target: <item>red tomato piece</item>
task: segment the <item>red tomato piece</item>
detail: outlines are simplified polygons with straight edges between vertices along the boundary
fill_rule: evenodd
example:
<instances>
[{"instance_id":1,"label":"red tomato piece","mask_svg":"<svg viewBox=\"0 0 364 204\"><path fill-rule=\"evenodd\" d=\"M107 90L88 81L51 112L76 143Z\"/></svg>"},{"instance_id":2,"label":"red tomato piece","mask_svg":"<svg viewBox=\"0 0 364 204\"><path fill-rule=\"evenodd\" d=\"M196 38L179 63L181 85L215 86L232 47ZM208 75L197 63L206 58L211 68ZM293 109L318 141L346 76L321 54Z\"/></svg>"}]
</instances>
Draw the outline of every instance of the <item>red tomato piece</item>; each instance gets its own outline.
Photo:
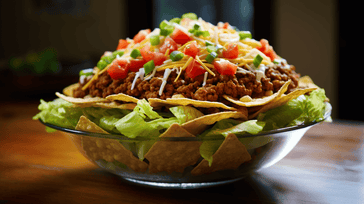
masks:
<instances>
[{"instance_id":1,"label":"red tomato piece","mask_svg":"<svg viewBox=\"0 0 364 204\"><path fill-rule=\"evenodd\" d=\"M229 23L227 22L225 22L225 23L220 26L219 24L218 28L221 29L227 29L229 27Z\"/></svg>"},{"instance_id":2,"label":"red tomato piece","mask_svg":"<svg viewBox=\"0 0 364 204\"><path fill-rule=\"evenodd\" d=\"M146 63L147 62L151 60L154 60L154 64L157 66L162 64L166 59L166 57L163 53L159 53L150 51L150 46L151 45L147 44L140 50L142 56Z\"/></svg>"},{"instance_id":3,"label":"red tomato piece","mask_svg":"<svg viewBox=\"0 0 364 204\"><path fill-rule=\"evenodd\" d=\"M198 61L194 60L188 65L190 66L187 66L186 71L187 76L191 78L195 78L195 77L205 73L206 71Z\"/></svg>"},{"instance_id":4,"label":"red tomato piece","mask_svg":"<svg viewBox=\"0 0 364 204\"><path fill-rule=\"evenodd\" d=\"M149 29L144 29L146 30L142 30L138 32L139 33L135 35L133 39L135 44L140 42L144 40L149 33L151 33L151 30Z\"/></svg>"},{"instance_id":5,"label":"red tomato piece","mask_svg":"<svg viewBox=\"0 0 364 204\"><path fill-rule=\"evenodd\" d=\"M237 44L232 43L227 46L226 51L224 48L222 52L222 53L224 57L224 58L233 59L234 59L238 57L239 51Z\"/></svg>"},{"instance_id":6,"label":"red tomato piece","mask_svg":"<svg viewBox=\"0 0 364 204\"><path fill-rule=\"evenodd\" d=\"M260 42L261 44L262 45L255 48L259 50L267 56L270 57L271 60L274 61L274 59L278 58L278 56L273 49L273 47L269 45L269 42L265 39L261 39Z\"/></svg>"},{"instance_id":7,"label":"red tomato piece","mask_svg":"<svg viewBox=\"0 0 364 204\"><path fill-rule=\"evenodd\" d=\"M119 43L117 47L117 50L124 49L129 45L129 42L127 40L121 39L120 38Z\"/></svg>"},{"instance_id":8,"label":"red tomato piece","mask_svg":"<svg viewBox=\"0 0 364 204\"><path fill-rule=\"evenodd\" d=\"M195 57L198 53L199 49L197 45L196 41L194 41L192 42L188 45L185 47L184 52L187 56L188 55L192 57Z\"/></svg>"},{"instance_id":9,"label":"red tomato piece","mask_svg":"<svg viewBox=\"0 0 364 204\"><path fill-rule=\"evenodd\" d=\"M165 54L168 49L169 49L169 53L167 54L169 54L174 51L178 49L178 45L177 44L172 38L168 36L165 40L163 45L159 48L159 52Z\"/></svg>"},{"instance_id":10,"label":"red tomato piece","mask_svg":"<svg viewBox=\"0 0 364 204\"><path fill-rule=\"evenodd\" d=\"M143 67L143 65L147 62L143 59L131 59L129 63L129 70L133 72L135 72L139 71L139 69Z\"/></svg>"},{"instance_id":11,"label":"red tomato piece","mask_svg":"<svg viewBox=\"0 0 364 204\"><path fill-rule=\"evenodd\" d=\"M232 63L227 60L222 60L218 61L214 61L214 66L217 71L222 75L231 75L231 76L235 74L238 67L238 66Z\"/></svg>"},{"instance_id":12,"label":"red tomato piece","mask_svg":"<svg viewBox=\"0 0 364 204\"><path fill-rule=\"evenodd\" d=\"M119 79L123 79L127 77L129 69L129 66L126 60L114 60L110 66L107 71L109 74L111 78L116 80Z\"/></svg>"},{"instance_id":13,"label":"red tomato piece","mask_svg":"<svg viewBox=\"0 0 364 204\"><path fill-rule=\"evenodd\" d=\"M157 66L163 64L163 62L166 60L166 56L162 53L153 52L153 59L155 66Z\"/></svg>"},{"instance_id":14,"label":"red tomato piece","mask_svg":"<svg viewBox=\"0 0 364 204\"><path fill-rule=\"evenodd\" d=\"M176 43L180 44L184 44L191 40L189 35L180 29L179 28L175 28L172 34L171 33L171 37Z\"/></svg>"},{"instance_id":15,"label":"red tomato piece","mask_svg":"<svg viewBox=\"0 0 364 204\"><path fill-rule=\"evenodd\" d=\"M147 62L153 59L154 55L152 51L150 51L150 46L151 45L147 44L141 49L140 50L141 54L144 60Z\"/></svg>"}]
</instances>

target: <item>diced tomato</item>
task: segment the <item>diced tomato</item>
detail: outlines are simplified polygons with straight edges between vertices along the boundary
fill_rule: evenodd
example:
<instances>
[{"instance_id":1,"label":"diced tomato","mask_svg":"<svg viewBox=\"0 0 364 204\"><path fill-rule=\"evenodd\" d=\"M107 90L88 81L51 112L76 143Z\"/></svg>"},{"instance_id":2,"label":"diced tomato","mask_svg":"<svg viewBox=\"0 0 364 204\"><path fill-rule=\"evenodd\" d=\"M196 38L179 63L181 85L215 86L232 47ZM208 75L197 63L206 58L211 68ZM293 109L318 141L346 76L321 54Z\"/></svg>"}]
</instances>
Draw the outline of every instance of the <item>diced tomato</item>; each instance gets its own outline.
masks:
<instances>
[{"instance_id":1,"label":"diced tomato","mask_svg":"<svg viewBox=\"0 0 364 204\"><path fill-rule=\"evenodd\" d=\"M163 53L159 53L150 51L150 46L151 45L147 44L140 50L142 56L146 63L147 62L151 60L154 60L154 64L157 66L162 64L166 59L166 57Z\"/></svg>"},{"instance_id":2,"label":"diced tomato","mask_svg":"<svg viewBox=\"0 0 364 204\"><path fill-rule=\"evenodd\" d=\"M168 36L165 40L163 45L159 48L159 52L165 54L168 49L169 49L169 53L167 54L169 54L174 51L178 49L178 45L177 44L172 38Z\"/></svg>"},{"instance_id":3,"label":"diced tomato","mask_svg":"<svg viewBox=\"0 0 364 204\"><path fill-rule=\"evenodd\" d=\"M135 72L139 71L139 69L143 67L143 65L147 62L143 59L131 59L129 63L129 70L133 72Z\"/></svg>"},{"instance_id":4,"label":"diced tomato","mask_svg":"<svg viewBox=\"0 0 364 204\"><path fill-rule=\"evenodd\" d=\"M157 66L163 64L163 63L166 59L166 56L162 53L156 53L155 51L153 59L154 61L155 66Z\"/></svg>"},{"instance_id":5,"label":"diced tomato","mask_svg":"<svg viewBox=\"0 0 364 204\"><path fill-rule=\"evenodd\" d=\"M117 47L117 50L124 49L129 45L129 42L127 40L121 39L120 38L119 43Z\"/></svg>"},{"instance_id":6,"label":"diced tomato","mask_svg":"<svg viewBox=\"0 0 364 204\"><path fill-rule=\"evenodd\" d=\"M269 42L265 39L261 39L260 42L261 44L262 45L255 48L259 50L267 56L273 61L274 61L274 59L278 58L278 56L273 49L273 47L269 45Z\"/></svg>"},{"instance_id":7,"label":"diced tomato","mask_svg":"<svg viewBox=\"0 0 364 204\"><path fill-rule=\"evenodd\" d=\"M179 28L175 28L172 34L171 33L171 37L176 43L180 44L184 44L188 42L189 40L190 42L190 36L186 33L180 29Z\"/></svg>"},{"instance_id":8,"label":"diced tomato","mask_svg":"<svg viewBox=\"0 0 364 204\"><path fill-rule=\"evenodd\" d=\"M154 55L152 51L150 51L150 44L146 44L141 50L140 48L140 52L144 60L148 62L149 61L153 59Z\"/></svg>"},{"instance_id":9,"label":"diced tomato","mask_svg":"<svg viewBox=\"0 0 364 204\"><path fill-rule=\"evenodd\" d=\"M223 49L222 53L224 58L233 59L237 58L239 53L239 50L237 44L231 43L225 48L227 49Z\"/></svg>"},{"instance_id":10,"label":"diced tomato","mask_svg":"<svg viewBox=\"0 0 364 204\"><path fill-rule=\"evenodd\" d=\"M129 67L129 66L126 60L114 60L110 66L107 71L112 79L124 79L128 75Z\"/></svg>"},{"instance_id":11,"label":"diced tomato","mask_svg":"<svg viewBox=\"0 0 364 204\"><path fill-rule=\"evenodd\" d=\"M196 41L191 42L189 45L188 45L185 47L184 52L187 56L188 55L192 57L195 57L198 53L199 49L197 44Z\"/></svg>"},{"instance_id":12,"label":"diced tomato","mask_svg":"<svg viewBox=\"0 0 364 204\"><path fill-rule=\"evenodd\" d=\"M217 71L222 75L233 75L235 74L238 67L238 66L232 63L227 60L221 60L219 61L214 61L214 66Z\"/></svg>"},{"instance_id":13,"label":"diced tomato","mask_svg":"<svg viewBox=\"0 0 364 204\"><path fill-rule=\"evenodd\" d=\"M226 22L223 24L218 26L218 29L227 29L229 27L229 23L227 22Z\"/></svg>"},{"instance_id":14,"label":"diced tomato","mask_svg":"<svg viewBox=\"0 0 364 204\"><path fill-rule=\"evenodd\" d=\"M135 44L140 42L144 40L149 33L151 33L151 30L149 29L144 29L146 30L142 30L138 32L139 33L135 35L133 39Z\"/></svg>"},{"instance_id":15,"label":"diced tomato","mask_svg":"<svg viewBox=\"0 0 364 204\"><path fill-rule=\"evenodd\" d=\"M206 72L206 71L198 61L194 60L188 65L190 66L187 66L186 71L187 76L191 78L195 78L195 77L200 75Z\"/></svg>"}]
</instances>

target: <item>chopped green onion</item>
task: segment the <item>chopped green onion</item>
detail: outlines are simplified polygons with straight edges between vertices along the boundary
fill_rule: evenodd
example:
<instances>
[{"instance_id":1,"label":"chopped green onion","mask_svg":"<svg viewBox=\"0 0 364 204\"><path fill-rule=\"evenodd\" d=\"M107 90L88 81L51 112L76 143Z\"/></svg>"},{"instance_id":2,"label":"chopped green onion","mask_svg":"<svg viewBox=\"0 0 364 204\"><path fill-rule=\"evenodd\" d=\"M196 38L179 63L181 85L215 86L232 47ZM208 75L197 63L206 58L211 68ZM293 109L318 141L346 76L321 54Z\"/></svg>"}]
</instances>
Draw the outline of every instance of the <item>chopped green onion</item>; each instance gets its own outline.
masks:
<instances>
[{"instance_id":1,"label":"chopped green onion","mask_svg":"<svg viewBox=\"0 0 364 204\"><path fill-rule=\"evenodd\" d=\"M207 37L211 35L210 34L209 31L204 31L198 30L196 31L195 31L194 35L198 37L202 35L203 37Z\"/></svg>"},{"instance_id":2,"label":"chopped green onion","mask_svg":"<svg viewBox=\"0 0 364 204\"><path fill-rule=\"evenodd\" d=\"M173 51L170 55L170 59L173 61L177 61L181 60L184 56L185 55L181 52L179 51Z\"/></svg>"},{"instance_id":3,"label":"chopped green onion","mask_svg":"<svg viewBox=\"0 0 364 204\"><path fill-rule=\"evenodd\" d=\"M164 26L164 27L160 29L160 35L164 36L168 36L170 34L174 31L174 26L170 25L168 25Z\"/></svg>"},{"instance_id":4,"label":"chopped green onion","mask_svg":"<svg viewBox=\"0 0 364 204\"><path fill-rule=\"evenodd\" d=\"M193 29L198 30L200 27L201 26L197 23L195 23Z\"/></svg>"},{"instance_id":5,"label":"chopped green onion","mask_svg":"<svg viewBox=\"0 0 364 204\"><path fill-rule=\"evenodd\" d=\"M275 64L279 64L280 62L276 59L272 62Z\"/></svg>"},{"instance_id":6,"label":"chopped green onion","mask_svg":"<svg viewBox=\"0 0 364 204\"><path fill-rule=\"evenodd\" d=\"M217 53L215 52L211 52L210 54L206 56L205 60L209 63L212 63L217 56Z\"/></svg>"},{"instance_id":7,"label":"chopped green onion","mask_svg":"<svg viewBox=\"0 0 364 204\"><path fill-rule=\"evenodd\" d=\"M91 68L89 69L81 70L79 73L80 76L84 75L87 76L93 75L93 69Z\"/></svg>"},{"instance_id":8,"label":"chopped green onion","mask_svg":"<svg viewBox=\"0 0 364 204\"><path fill-rule=\"evenodd\" d=\"M153 35L151 36L150 37L150 42L152 46L159 45L160 41L159 35Z\"/></svg>"},{"instance_id":9,"label":"chopped green onion","mask_svg":"<svg viewBox=\"0 0 364 204\"><path fill-rule=\"evenodd\" d=\"M218 51L217 50L217 48L215 46L211 45L207 46L206 48L209 53L214 52Z\"/></svg>"},{"instance_id":10,"label":"chopped green onion","mask_svg":"<svg viewBox=\"0 0 364 204\"><path fill-rule=\"evenodd\" d=\"M115 57L118 55L121 57L124 53L124 51L122 50L117 50L113 52L113 57L117 58Z\"/></svg>"},{"instance_id":11,"label":"chopped green onion","mask_svg":"<svg viewBox=\"0 0 364 204\"><path fill-rule=\"evenodd\" d=\"M239 34L240 40L242 40L246 38L250 38L251 39L252 38L252 34L248 31L240 31Z\"/></svg>"},{"instance_id":12,"label":"chopped green onion","mask_svg":"<svg viewBox=\"0 0 364 204\"><path fill-rule=\"evenodd\" d=\"M169 22L165 20L164 20L160 23L159 28L161 29L165 28L168 24L169 26Z\"/></svg>"},{"instance_id":13,"label":"chopped green onion","mask_svg":"<svg viewBox=\"0 0 364 204\"><path fill-rule=\"evenodd\" d=\"M145 76L154 70L155 66L154 62L155 61L151 60L149 61L143 65L145 74Z\"/></svg>"},{"instance_id":14,"label":"chopped green onion","mask_svg":"<svg viewBox=\"0 0 364 204\"><path fill-rule=\"evenodd\" d=\"M102 70L115 59L116 55L115 57L112 53L111 55L105 56L102 57L97 64L97 67L101 70Z\"/></svg>"},{"instance_id":15,"label":"chopped green onion","mask_svg":"<svg viewBox=\"0 0 364 204\"><path fill-rule=\"evenodd\" d=\"M179 24L181 20L180 18L174 18L168 21L171 23L175 23Z\"/></svg>"},{"instance_id":16,"label":"chopped green onion","mask_svg":"<svg viewBox=\"0 0 364 204\"><path fill-rule=\"evenodd\" d=\"M187 13L182 15L182 20L184 18L188 18L193 20L197 20L198 18L196 14L194 13Z\"/></svg>"},{"instance_id":17,"label":"chopped green onion","mask_svg":"<svg viewBox=\"0 0 364 204\"><path fill-rule=\"evenodd\" d=\"M208 46L213 45L215 44L210 41L206 40L205 41L205 45Z\"/></svg>"},{"instance_id":18,"label":"chopped green onion","mask_svg":"<svg viewBox=\"0 0 364 204\"><path fill-rule=\"evenodd\" d=\"M141 52L137 49L133 49L130 54L131 57L135 59L136 58L139 56L141 56Z\"/></svg>"},{"instance_id":19,"label":"chopped green onion","mask_svg":"<svg viewBox=\"0 0 364 204\"><path fill-rule=\"evenodd\" d=\"M256 54L256 56L253 60L254 67L257 68L258 68L261 63L263 59L263 57L262 56L258 54L257 56Z\"/></svg>"}]
</instances>

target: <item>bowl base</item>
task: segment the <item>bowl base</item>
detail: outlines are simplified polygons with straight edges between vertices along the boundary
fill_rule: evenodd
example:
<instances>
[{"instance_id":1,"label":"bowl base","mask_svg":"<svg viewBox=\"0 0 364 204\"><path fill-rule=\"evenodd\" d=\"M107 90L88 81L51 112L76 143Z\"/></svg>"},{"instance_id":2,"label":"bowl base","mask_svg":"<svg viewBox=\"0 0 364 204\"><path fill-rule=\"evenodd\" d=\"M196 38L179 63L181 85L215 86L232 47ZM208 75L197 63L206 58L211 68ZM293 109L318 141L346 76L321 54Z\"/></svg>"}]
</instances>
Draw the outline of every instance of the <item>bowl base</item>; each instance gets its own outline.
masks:
<instances>
[{"instance_id":1,"label":"bowl base","mask_svg":"<svg viewBox=\"0 0 364 204\"><path fill-rule=\"evenodd\" d=\"M222 185L238 181L239 180L243 179L243 177L239 178L221 181L212 182L208 182L188 183L174 183L160 182L156 182L146 181L130 178L121 177L123 179L134 184L140 185L142 186L146 186L158 188L173 189L191 189L202 188L211 187L215 186Z\"/></svg>"}]
</instances>

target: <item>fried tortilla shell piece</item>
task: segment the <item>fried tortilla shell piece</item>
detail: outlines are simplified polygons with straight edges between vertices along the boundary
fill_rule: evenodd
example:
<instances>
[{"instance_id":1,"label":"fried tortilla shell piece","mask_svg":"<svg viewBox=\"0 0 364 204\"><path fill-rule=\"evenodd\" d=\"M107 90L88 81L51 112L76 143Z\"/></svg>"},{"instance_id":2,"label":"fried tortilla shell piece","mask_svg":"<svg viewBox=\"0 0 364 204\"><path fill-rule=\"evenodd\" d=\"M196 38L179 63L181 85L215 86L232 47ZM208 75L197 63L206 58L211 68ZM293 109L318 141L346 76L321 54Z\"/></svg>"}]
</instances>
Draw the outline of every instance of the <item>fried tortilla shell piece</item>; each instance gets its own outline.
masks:
<instances>
[{"instance_id":1,"label":"fried tortilla shell piece","mask_svg":"<svg viewBox=\"0 0 364 204\"><path fill-rule=\"evenodd\" d=\"M275 93L269 96L268 96L261 98L257 98L251 99L249 96L248 98L244 97L238 100L226 95L223 96L225 99L237 105L245 107L251 107L264 105L280 97L287 91L288 87L291 82L291 80L289 80Z\"/></svg>"},{"instance_id":2,"label":"fried tortilla shell piece","mask_svg":"<svg viewBox=\"0 0 364 204\"><path fill-rule=\"evenodd\" d=\"M149 173L155 173L164 171L169 173L176 172L183 172L186 167L196 164L200 156L199 148L202 142L198 141L170 141L162 140L154 143L150 150L146 153L145 157L149 162ZM193 138L195 136L183 129L179 124L175 123L170 126L160 137L189 137Z\"/></svg>"},{"instance_id":3,"label":"fried tortilla shell piece","mask_svg":"<svg viewBox=\"0 0 364 204\"><path fill-rule=\"evenodd\" d=\"M103 102L107 101L106 99L97 97L89 98L76 98L68 96L66 96L58 92L56 92L56 95L60 98L64 99L64 100L77 105L90 104L101 102Z\"/></svg>"},{"instance_id":4,"label":"fried tortilla shell piece","mask_svg":"<svg viewBox=\"0 0 364 204\"><path fill-rule=\"evenodd\" d=\"M183 128L189 132L194 135L197 135L201 133L205 130L206 130L208 126L213 124L218 121L229 118L232 118L244 120L244 121L248 119L248 115L247 110L245 112L239 111L227 111L206 115L202 116L194 119L183 124L182 125Z\"/></svg>"},{"instance_id":5,"label":"fried tortilla shell piece","mask_svg":"<svg viewBox=\"0 0 364 204\"><path fill-rule=\"evenodd\" d=\"M252 119L258 116L259 114L260 113L265 112L271 109L281 106L285 104L289 101L296 98L301 95L305 94L312 91L316 89L317 88L308 88L304 89L297 89L294 91L288 94L276 99L273 101L265 105L260 109L256 112L249 115L249 119Z\"/></svg>"},{"instance_id":6,"label":"fried tortilla shell piece","mask_svg":"<svg viewBox=\"0 0 364 204\"><path fill-rule=\"evenodd\" d=\"M73 95L73 90L77 89L79 87L79 83L74 83L76 84L73 84L63 89L63 93L64 95L72 97Z\"/></svg>"},{"instance_id":7,"label":"fried tortilla shell piece","mask_svg":"<svg viewBox=\"0 0 364 204\"><path fill-rule=\"evenodd\" d=\"M164 100L157 98L149 98L148 100L151 106L154 107L173 106L184 106L191 105L195 107L210 108L221 108L227 110L236 110L236 108L228 106L223 103L219 102L203 101L196 100L187 98L169 98L165 100Z\"/></svg>"},{"instance_id":8,"label":"fried tortilla shell piece","mask_svg":"<svg viewBox=\"0 0 364 204\"><path fill-rule=\"evenodd\" d=\"M213 155L213 161L210 167L208 161L204 158L190 173L195 176L204 174L208 174L216 171L223 170L232 169L236 169L243 163L251 160L251 156L248 152L246 148L233 133L228 134L223 142L218 149Z\"/></svg>"},{"instance_id":9,"label":"fried tortilla shell piece","mask_svg":"<svg viewBox=\"0 0 364 204\"><path fill-rule=\"evenodd\" d=\"M136 157L135 157L131 151L126 149L121 143L114 139L99 138L88 136L82 136L82 144L83 148L87 155L92 161L96 161L100 159L103 159L109 162L117 161L124 164L136 172L144 172L148 169L148 164L143 161L141 161ZM80 130L89 132L109 134L107 132L84 116L81 116L79 121L76 127L76 130Z\"/></svg>"}]
</instances>

